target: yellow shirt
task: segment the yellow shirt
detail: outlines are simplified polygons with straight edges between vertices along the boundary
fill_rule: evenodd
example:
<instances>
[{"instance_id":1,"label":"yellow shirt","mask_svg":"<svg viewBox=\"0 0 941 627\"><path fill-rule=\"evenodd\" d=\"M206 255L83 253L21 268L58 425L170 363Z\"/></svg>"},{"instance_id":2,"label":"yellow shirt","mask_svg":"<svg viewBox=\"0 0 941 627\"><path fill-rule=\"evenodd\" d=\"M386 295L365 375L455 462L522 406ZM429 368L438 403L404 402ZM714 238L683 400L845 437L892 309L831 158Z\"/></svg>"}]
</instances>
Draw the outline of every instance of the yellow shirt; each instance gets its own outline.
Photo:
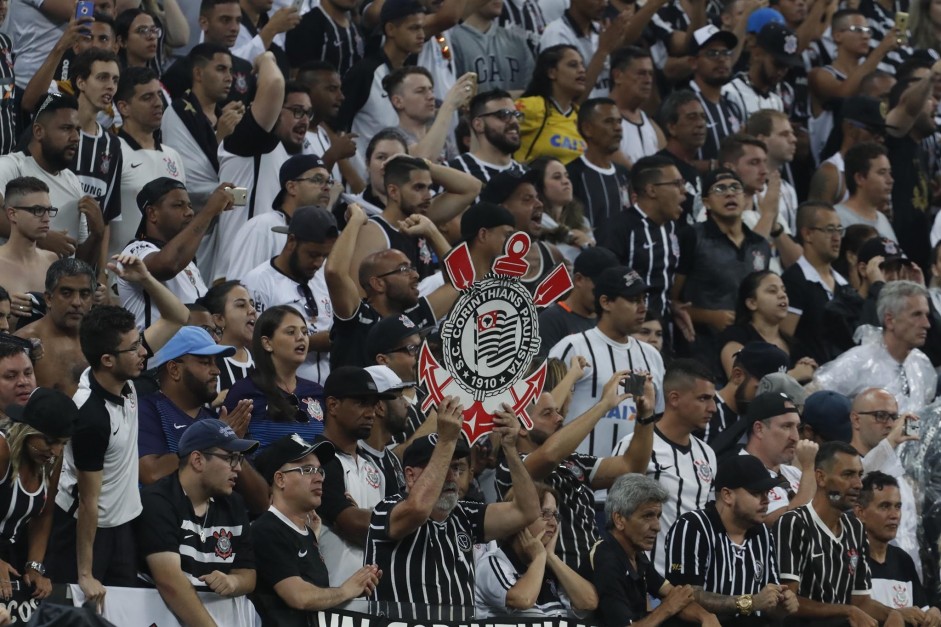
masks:
<instances>
[{"instance_id":1,"label":"yellow shirt","mask_svg":"<svg viewBox=\"0 0 941 627\"><path fill-rule=\"evenodd\" d=\"M577 128L578 107L574 105L568 113L562 113L553 102L539 96L519 98L516 102L517 109L525 114L520 124L521 145L513 157L524 164L540 156L549 156L559 159L563 164L567 164L577 158L584 152L586 145ZM549 103L548 116L545 108Z\"/></svg>"}]
</instances>

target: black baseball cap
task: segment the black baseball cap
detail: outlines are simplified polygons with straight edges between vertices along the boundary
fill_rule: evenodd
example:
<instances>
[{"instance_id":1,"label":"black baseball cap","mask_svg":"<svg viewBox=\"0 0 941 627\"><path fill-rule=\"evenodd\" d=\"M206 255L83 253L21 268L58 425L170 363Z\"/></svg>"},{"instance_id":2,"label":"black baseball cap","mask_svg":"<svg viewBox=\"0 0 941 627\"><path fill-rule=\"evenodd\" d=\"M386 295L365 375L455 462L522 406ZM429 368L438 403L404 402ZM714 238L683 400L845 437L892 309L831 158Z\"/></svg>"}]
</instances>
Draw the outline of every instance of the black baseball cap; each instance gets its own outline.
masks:
<instances>
[{"instance_id":1,"label":"black baseball cap","mask_svg":"<svg viewBox=\"0 0 941 627\"><path fill-rule=\"evenodd\" d=\"M272 442L254 458L253 462L256 469L269 484L273 484L274 474L285 464L301 460L311 453L316 453L322 468L334 459L336 454L334 445L328 440L322 439L310 444L298 434L294 433L280 438Z\"/></svg>"},{"instance_id":2,"label":"black baseball cap","mask_svg":"<svg viewBox=\"0 0 941 627\"><path fill-rule=\"evenodd\" d=\"M576 258L573 265L573 272L589 278L595 281L602 271L608 268L614 267L618 265L618 260L616 255L609 249L600 246L584 249Z\"/></svg>"},{"instance_id":3,"label":"black baseball cap","mask_svg":"<svg viewBox=\"0 0 941 627\"><path fill-rule=\"evenodd\" d=\"M433 327L419 327L407 316L402 314L385 317L371 327L367 335L365 346L368 361L372 362L377 354L385 354L400 347L401 343L405 338L417 334L423 338Z\"/></svg>"},{"instance_id":4,"label":"black baseball cap","mask_svg":"<svg viewBox=\"0 0 941 627\"><path fill-rule=\"evenodd\" d=\"M609 298L623 297L630 298L649 292L649 288L637 272L626 266L615 266L604 269L594 280L594 295L596 299L605 296Z\"/></svg>"},{"instance_id":5,"label":"black baseball cap","mask_svg":"<svg viewBox=\"0 0 941 627\"><path fill-rule=\"evenodd\" d=\"M378 386L368 371L363 368L354 366L342 366L331 371L324 384L324 398L331 397L340 399L347 398L368 398L373 397L379 400L390 400L396 397L392 394L379 392Z\"/></svg>"},{"instance_id":6,"label":"black baseball cap","mask_svg":"<svg viewBox=\"0 0 941 627\"><path fill-rule=\"evenodd\" d=\"M851 96L843 100L841 108L842 120L854 123L875 132L884 133L889 127L886 123L886 106L880 99L864 96Z\"/></svg>"},{"instance_id":7,"label":"black baseball cap","mask_svg":"<svg viewBox=\"0 0 941 627\"><path fill-rule=\"evenodd\" d=\"M296 209L288 225L271 227L272 232L292 235L299 241L321 243L337 238L339 234L336 219L326 208L319 206L305 206Z\"/></svg>"},{"instance_id":8,"label":"black baseball cap","mask_svg":"<svg viewBox=\"0 0 941 627\"><path fill-rule=\"evenodd\" d=\"M379 25L382 29L388 22L398 20L415 14L426 13L425 7L416 0L386 0L380 11Z\"/></svg>"},{"instance_id":9,"label":"black baseball cap","mask_svg":"<svg viewBox=\"0 0 941 627\"><path fill-rule=\"evenodd\" d=\"M460 225L462 241L471 242L477 235L481 229L487 229L505 225L515 227L516 223L513 215L502 205L481 201L472 206L462 215Z\"/></svg>"},{"instance_id":10,"label":"black baseball cap","mask_svg":"<svg viewBox=\"0 0 941 627\"><path fill-rule=\"evenodd\" d=\"M713 24L709 24L700 28L693 33L693 39L691 45L691 53L695 55L703 48L714 41L720 41L726 44L729 49L734 49L738 43L738 39L732 32L721 30Z\"/></svg>"},{"instance_id":11,"label":"black baseball cap","mask_svg":"<svg viewBox=\"0 0 941 627\"><path fill-rule=\"evenodd\" d=\"M733 363L737 361L747 373L759 380L770 373L779 372L786 372L789 364L789 357L782 349L770 343L762 341L754 341L747 344L733 356Z\"/></svg>"},{"instance_id":12,"label":"black baseball cap","mask_svg":"<svg viewBox=\"0 0 941 627\"><path fill-rule=\"evenodd\" d=\"M847 397L832 390L820 390L807 397L801 417L803 422L811 426L817 434L827 441L836 440L848 443L852 440L852 428L850 420L851 408L851 400Z\"/></svg>"},{"instance_id":13,"label":"black baseball cap","mask_svg":"<svg viewBox=\"0 0 941 627\"><path fill-rule=\"evenodd\" d=\"M137 237L143 237L145 233L146 223L146 208L160 201L169 192L179 189L186 190L185 185L177 179L166 177L160 177L146 183L136 197L137 204L139 209L143 215L136 234Z\"/></svg>"},{"instance_id":14,"label":"black baseball cap","mask_svg":"<svg viewBox=\"0 0 941 627\"><path fill-rule=\"evenodd\" d=\"M482 191L479 198L482 201L498 205L502 205L516 190L522 183L530 183L538 188L538 182L540 177L539 173L533 170L530 170L522 174L511 172L500 172L496 174L487 182Z\"/></svg>"},{"instance_id":15,"label":"black baseball cap","mask_svg":"<svg viewBox=\"0 0 941 627\"><path fill-rule=\"evenodd\" d=\"M287 182L299 179L305 172L315 168L322 168L327 169L325 164L319 156L306 154L292 156L282 164L279 173L279 183L281 188L272 203L273 207L278 208L283 204L285 189Z\"/></svg>"},{"instance_id":16,"label":"black baseball cap","mask_svg":"<svg viewBox=\"0 0 941 627\"><path fill-rule=\"evenodd\" d=\"M757 493L767 492L774 488L785 484L786 480L782 476L772 477L768 470L758 458L751 455L743 454L729 456L723 459L719 466L714 483L714 487L716 491L726 488L733 489L743 488L750 492Z\"/></svg>"},{"instance_id":17,"label":"black baseball cap","mask_svg":"<svg viewBox=\"0 0 941 627\"><path fill-rule=\"evenodd\" d=\"M858 252L857 257L858 261L862 263L867 263L876 256L883 256L883 265L892 262L899 262L910 266L912 262L898 245L898 244L890 239L881 237L874 237L863 243Z\"/></svg>"},{"instance_id":18,"label":"black baseball cap","mask_svg":"<svg viewBox=\"0 0 941 627\"><path fill-rule=\"evenodd\" d=\"M744 187L744 185L738 174L731 170L726 168L719 168L710 171L705 174L702 179L702 195L708 195L709 190L717 183L726 179L732 179L734 180Z\"/></svg>"},{"instance_id":19,"label":"black baseball cap","mask_svg":"<svg viewBox=\"0 0 941 627\"><path fill-rule=\"evenodd\" d=\"M79 106L77 99L71 95L60 93L47 93L36 107L33 113L34 119L44 113L50 113L62 109L71 109L78 110Z\"/></svg>"},{"instance_id":20,"label":"black baseball cap","mask_svg":"<svg viewBox=\"0 0 941 627\"><path fill-rule=\"evenodd\" d=\"M772 21L764 25L758 33L756 39L757 45L772 55L775 61L779 66L796 67L803 67L803 61L798 54L798 38L794 30L784 24Z\"/></svg>"},{"instance_id":21,"label":"black baseball cap","mask_svg":"<svg viewBox=\"0 0 941 627\"><path fill-rule=\"evenodd\" d=\"M414 439L410 445L405 450L402 461L403 467L423 467L427 465L437 445L438 439L438 433L433 433L422 437ZM456 445L452 459L461 459L470 456L470 449L462 436L459 436Z\"/></svg>"},{"instance_id":22,"label":"black baseball cap","mask_svg":"<svg viewBox=\"0 0 941 627\"><path fill-rule=\"evenodd\" d=\"M217 447L229 452L249 453L255 450L259 445L259 441L239 438L230 426L218 419L203 419L194 421L183 433L178 444L178 456L182 458L195 451L199 451Z\"/></svg>"},{"instance_id":23,"label":"black baseball cap","mask_svg":"<svg viewBox=\"0 0 941 627\"><path fill-rule=\"evenodd\" d=\"M71 398L60 391L49 388L39 387L34 389L25 405L10 404L5 410L6 415L14 422L26 424L43 434L52 438L66 438L72 435L78 415L78 408Z\"/></svg>"},{"instance_id":24,"label":"black baseball cap","mask_svg":"<svg viewBox=\"0 0 941 627\"><path fill-rule=\"evenodd\" d=\"M746 416L749 423L765 420L789 413L799 413L796 404L789 397L782 393L775 393L774 392L759 394L749 403Z\"/></svg>"}]
</instances>

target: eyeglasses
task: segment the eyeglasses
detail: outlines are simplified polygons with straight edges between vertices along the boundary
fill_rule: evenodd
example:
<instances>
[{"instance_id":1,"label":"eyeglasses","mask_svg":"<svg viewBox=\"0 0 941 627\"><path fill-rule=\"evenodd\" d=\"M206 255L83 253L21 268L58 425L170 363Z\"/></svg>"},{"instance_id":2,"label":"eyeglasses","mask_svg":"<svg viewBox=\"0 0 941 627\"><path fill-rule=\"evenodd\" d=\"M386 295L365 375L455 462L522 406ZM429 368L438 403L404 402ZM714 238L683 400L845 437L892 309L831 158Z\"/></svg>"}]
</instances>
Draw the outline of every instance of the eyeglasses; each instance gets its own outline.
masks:
<instances>
[{"instance_id":1,"label":"eyeglasses","mask_svg":"<svg viewBox=\"0 0 941 627\"><path fill-rule=\"evenodd\" d=\"M703 56L709 59L724 59L733 57L734 50L728 49L710 49L701 52Z\"/></svg>"},{"instance_id":2,"label":"eyeglasses","mask_svg":"<svg viewBox=\"0 0 941 627\"><path fill-rule=\"evenodd\" d=\"M483 113L476 117L495 117L501 121L505 122L512 118L519 120L524 117L524 113L515 109L510 109L507 108L494 111L493 112Z\"/></svg>"},{"instance_id":3,"label":"eyeglasses","mask_svg":"<svg viewBox=\"0 0 941 627\"><path fill-rule=\"evenodd\" d=\"M711 194L722 195L730 192L736 194L743 192L743 185L736 183L731 183L729 184L717 184L712 187L709 192Z\"/></svg>"},{"instance_id":4,"label":"eyeglasses","mask_svg":"<svg viewBox=\"0 0 941 627\"><path fill-rule=\"evenodd\" d=\"M883 410L874 410L872 411L862 411L856 412L859 414L872 416L877 423L884 424L888 422L894 422L899 418L899 414L890 412Z\"/></svg>"},{"instance_id":5,"label":"eyeglasses","mask_svg":"<svg viewBox=\"0 0 941 627\"><path fill-rule=\"evenodd\" d=\"M235 469L245 460L245 455L241 453L223 454L206 451L199 451L204 455L218 458L228 463L231 469Z\"/></svg>"},{"instance_id":6,"label":"eyeglasses","mask_svg":"<svg viewBox=\"0 0 941 627\"><path fill-rule=\"evenodd\" d=\"M163 33L162 28L157 26L147 27L142 26L134 30L135 33L143 37L147 37L152 36L156 38L161 37Z\"/></svg>"},{"instance_id":7,"label":"eyeglasses","mask_svg":"<svg viewBox=\"0 0 941 627\"><path fill-rule=\"evenodd\" d=\"M310 182L318 186L331 186L335 183L335 179L331 176L315 175L310 177L294 179L295 181L300 182Z\"/></svg>"},{"instance_id":8,"label":"eyeglasses","mask_svg":"<svg viewBox=\"0 0 941 627\"><path fill-rule=\"evenodd\" d=\"M323 467L309 465L301 466L278 471L284 473L297 472L302 476L316 475L324 478L326 473Z\"/></svg>"},{"instance_id":9,"label":"eyeglasses","mask_svg":"<svg viewBox=\"0 0 941 627\"><path fill-rule=\"evenodd\" d=\"M412 356L416 355L420 347L419 345L415 344L411 344L386 351L386 354L388 354L400 352L404 352Z\"/></svg>"},{"instance_id":10,"label":"eyeglasses","mask_svg":"<svg viewBox=\"0 0 941 627\"><path fill-rule=\"evenodd\" d=\"M675 179L677 180L653 183L654 186L672 186L680 190L685 190L686 184L685 179Z\"/></svg>"},{"instance_id":11,"label":"eyeglasses","mask_svg":"<svg viewBox=\"0 0 941 627\"><path fill-rule=\"evenodd\" d=\"M864 34L871 34L872 28L868 26L852 25L842 30L847 31L855 33Z\"/></svg>"},{"instance_id":12,"label":"eyeglasses","mask_svg":"<svg viewBox=\"0 0 941 627\"><path fill-rule=\"evenodd\" d=\"M51 217L55 217L59 211L57 207L38 205L34 205L32 206L13 206L12 208L16 210L21 210L29 212L37 218L47 214Z\"/></svg>"},{"instance_id":13,"label":"eyeglasses","mask_svg":"<svg viewBox=\"0 0 941 627\"><path fill-rule=\"evenodd\" d=\"M418 273L417 269L411 264L403 264L393 269L384 273L377 275L376 274L376 278L382 278L396 274L401 274Z\"/></svg>"},{"instance_id":14,"label":"eyeglasses","mask_svg":"<svg viewBox=\"0 0 941 627\"><path fill-rule=\"evenodd\" d=\"M545 521L549 521L553 519L557 522L560 522L561 516L558 510L542 509L541 512L541 518Z\"/></svg>"},{"instance_id":15,"label":"eyeglasses","mask_svg":"<svg viewBox=\"0 0 941 627\"><path fill-rule=\"evenodd\" d=\"M833 237L834 235L843 236L845 229L842 227L829 226L827 227L808 227L813 231L818 231L826 233L828 236Z\"/></svg>"},{"instance_id":16,"label":"eyeglasses","mask_svg":"<svg viewBox=\"0 0 941 627\"><path fill-rule=\"evenodd\" d=\"M224 330L221 327L209 325L199 325L199 327L203 329L213 336L220 337L222 336Z\"/></svg>"},{"instance_id":17,"label":"eyeglasses","mask_svg":"<svg viewBox=\"0 0 941 627\"><path fill-rule=\"evenodd\" d=\"M312 119L314 114L313 109L308 109L301 107L282 107L282 109L290 111L292 113L295 120L299 120L306 116L308 119Z\"/></svg>"},{"instance_id":18,"label":"eyeglasses","mask_svg":"<svg viewBox=\"0 0 941 627\"><path fill-rule=\"evenodd\" d=\"M138 340L132 344L129 348L123 349L116 349L110 353L115 355L125 353L135 353L139 351L142 346L144 342L144 337L143 333L141 333Z\"/></svg>"}]
</instances>

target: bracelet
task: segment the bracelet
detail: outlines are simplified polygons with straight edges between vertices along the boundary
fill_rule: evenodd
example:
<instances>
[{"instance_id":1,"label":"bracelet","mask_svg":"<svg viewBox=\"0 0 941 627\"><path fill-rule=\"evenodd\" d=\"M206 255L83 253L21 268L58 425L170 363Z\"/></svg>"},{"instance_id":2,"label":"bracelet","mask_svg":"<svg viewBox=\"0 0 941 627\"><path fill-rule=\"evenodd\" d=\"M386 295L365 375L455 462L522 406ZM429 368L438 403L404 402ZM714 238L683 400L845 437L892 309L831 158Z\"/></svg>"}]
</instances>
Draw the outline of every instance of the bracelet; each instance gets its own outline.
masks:
<instances>
[{"instance_id":1,"label":"bracelet","mask_svg":"<svg viewBox=\"0 0 941 627\"><path fill-rule=\"evenodd\" d=\"M658 421L662 416L662 414L655 414L650 417L645 419L638 417L636 419L636 423L640 425L645 426Z\"/></svg>"}]
</instances>

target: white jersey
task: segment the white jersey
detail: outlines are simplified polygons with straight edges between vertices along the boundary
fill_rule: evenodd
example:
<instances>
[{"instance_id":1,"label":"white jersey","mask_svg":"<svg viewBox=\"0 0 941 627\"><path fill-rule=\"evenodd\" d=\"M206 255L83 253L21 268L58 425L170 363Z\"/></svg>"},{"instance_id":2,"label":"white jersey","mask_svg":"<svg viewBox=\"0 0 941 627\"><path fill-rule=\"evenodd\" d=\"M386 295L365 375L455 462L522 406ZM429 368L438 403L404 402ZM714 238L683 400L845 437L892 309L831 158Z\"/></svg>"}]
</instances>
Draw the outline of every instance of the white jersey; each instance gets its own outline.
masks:
<instances>
[{"instance_id":1,"label":"white jersey","mask_svg":"<svg viewBox=\"0 0 941 627\"><path fill-rule=\"evenodd\" d=\"M287 234L273 232L271 228L277 226L287 226L286 216L280 211L271 211L252 218L242 225L236 233L234 241L238 242L238 246L229 246L227 250L228 260L223 276L228 280L243 280L251 270L268 261L280 253L287 241Z\"/></svg>"},{"instance_id":2,"label":"white jersey","mask_svg":"<svg viewBox=\"0 0 941 627\"><path fill-rule=\"evenodd\" d=\"M633 164L643 157L655 155L660 149L657 131L652 120L641 110L641 124L636 124L622 116L621 124L622 130L622 138L620 146L621 151Z\"/></svg>"},{"instance_id":3,"label":"white jersey","mask_svg":"<svg viewBox=\"0 0 941 627\"><path fill-rule=\"evenodd\" d=\"M774 89L763 95L758 93L747 79L747 75L739 75L721 87L721 93L737 104L745 119L760 110L766 109L784 112L784 103L782 98Z\"/></svg>"},{"instance_id":4,"label":"white jersey","mask_svg":"<svg viewBox=\"0 0 941 627\"><path fill-rule=\"evenodd\" d=\"M630 370L645 371L651 374L656 391L656 412L662 412L664 405L662 386L665 369L660 354L648 344L629 338L627 343L617 343L595 327L587 331L567 336L549 350L549 357L561 359L568 366L574 356L586 357L589 364L580 380L576 382L565 421L570 422L587 411L600 400L604 384L619 370ZM621 403L600 420L592 432L575 451L602 458L610 456L618 441L633 430L637 406L631 398Z\"/></svg>"},{"instance_id":5,"label":"white jersey","mask_svg":"<svg viewBox=\"0 0 941 627\"><path fill-rule=\"evenodd\" d=\"M84 195L80 180L70 169L63 170L56 174L51 174L40 167L33 157L20 152L0 156L0 195L4 192L8 183L15 178L26 176L38 178L48 185L51 205L59 208L58 214L50 219L50 230L59 231L66 230L71 237L78 239L82 230L78 202Z\"/></svg>"},{"instance_id":6,"label":"white jersey","mask_svg":"<svg viewBox=\"0 0 941 627\"><path fill-rule=\"evenodd\" d=\"M134 314L138 328L145 329L160 318L160 313L151 301L149 294L138 284L119 277L117 281L119 299L122 307ZM184 304L193 303L207 292L207 288L194 263L190 261L184 269L171 279L160 282L168 289ZM130 254L144 260L149 256L161 250L160 246L148 240L134 240L123 249L123 254Z\"/></svg>"},{"instance_id":7,"label":"white jersey","mask_svg":"<svg viewBox=\"0 0 941 627\"><path fill-rule=\"evenodd\" d=\"M330 149L332 145L329 137L323 127L323 125L320 125L307 132L302 149L302 154L308 154L315 155L322 158L325 153ZM342 181L342 176L338 163L335 163L333 168L331 174L336 181Z\"/></svg>"},{"instance_id":8,"label":"white jersey","mask_svg":"<svg viewBox=\"0 0 941 627\"><path fill-rule=\"evenodd\" d=\"M670 497L663 505L660 528L654 548L650 552L650 560L661 575L668 573L667 557L664 547L667 534L678 518L685 513L703 508L707 502L714 499L713 481L717 467L716 456L711 447L697 437L690 435L690 443L684 446L668 440L655 428L652 452L646 475L658 481ZM619 442L613 453L620 456L627 450L633 435L632 433Z\"/></svg>"},{"instance_id":9,"label":"white jersey","mask_svg":"<svg viewBox=\"0 0 941 627\"><path fill-rule=\"evenodd\" d=\"M271 260L267 260L245 275L242 282L254 300L256 309L259 314L269 307L280 305L287 305L296 309L307 322L310 334L331 330L333 322L333 314L332 305L326 285L323 268L319 269L307 285L313 300L307 298L300 284L275 268ZM323 384L329 374L329 352L309 351L305 362L298 370L298 376Z\"/></svg>"}]
</instances>

